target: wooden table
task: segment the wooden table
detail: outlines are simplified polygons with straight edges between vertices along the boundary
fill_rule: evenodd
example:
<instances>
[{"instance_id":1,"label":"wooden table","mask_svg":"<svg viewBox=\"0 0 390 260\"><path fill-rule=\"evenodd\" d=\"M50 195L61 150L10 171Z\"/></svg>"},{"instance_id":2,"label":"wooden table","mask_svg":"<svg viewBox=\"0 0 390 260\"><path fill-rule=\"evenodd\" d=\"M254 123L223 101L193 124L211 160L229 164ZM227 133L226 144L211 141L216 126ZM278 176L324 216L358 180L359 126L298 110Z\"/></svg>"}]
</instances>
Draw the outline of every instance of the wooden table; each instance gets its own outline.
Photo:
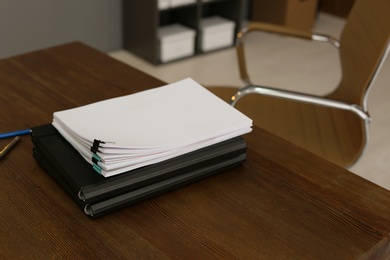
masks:
<instances>
[{"instance_id":1,"label":"wooden table","mask_svg":"<svg viewBox=\"0 0 390 260\"><path fill-rule=\"evenodd\" d=\"M35 259L65 258L70 259L138 259L142 258L155 259L323 259L383 258L390 254L389 238L390 230L390 192L276 137L262 129L254 128L253 132L245 136L248 147L248 160L244 165L94 220L87 217L68 196L39 166L32 157L32 145L28 136L23 137L20 143L0 163L0 259L30 258ZM108 56L79 43L72 43L0 61L0 131L8 131L45 124L51 121L53 112L162 85L161 81L112 59ZM0 140L1 147L11 140Z\"/></svg>"}]
</instances>

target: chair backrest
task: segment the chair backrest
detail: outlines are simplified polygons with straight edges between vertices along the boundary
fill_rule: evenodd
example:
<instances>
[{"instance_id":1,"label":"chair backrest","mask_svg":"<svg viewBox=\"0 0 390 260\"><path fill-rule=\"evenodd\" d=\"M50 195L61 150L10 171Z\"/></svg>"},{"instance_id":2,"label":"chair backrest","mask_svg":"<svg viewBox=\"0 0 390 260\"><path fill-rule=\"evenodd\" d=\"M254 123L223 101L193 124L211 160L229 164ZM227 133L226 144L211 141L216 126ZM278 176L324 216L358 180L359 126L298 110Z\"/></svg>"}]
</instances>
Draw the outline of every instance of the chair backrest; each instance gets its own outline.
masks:
<instances>
[{"instance_id":1,"label":"chair backrest","mask_svg":"<svg viewBox=\"0 0 390 260\"><path fill-rule=\"evenodd\" d=\"M340 38L340 59L342 71L342 78L339 86L333 96L344 101L359 105L367 111L367 95L378 70L384 61L389 50L390 30L390 0L357 0L354 5L348 17Z\"/></svg>"}]
</instances>

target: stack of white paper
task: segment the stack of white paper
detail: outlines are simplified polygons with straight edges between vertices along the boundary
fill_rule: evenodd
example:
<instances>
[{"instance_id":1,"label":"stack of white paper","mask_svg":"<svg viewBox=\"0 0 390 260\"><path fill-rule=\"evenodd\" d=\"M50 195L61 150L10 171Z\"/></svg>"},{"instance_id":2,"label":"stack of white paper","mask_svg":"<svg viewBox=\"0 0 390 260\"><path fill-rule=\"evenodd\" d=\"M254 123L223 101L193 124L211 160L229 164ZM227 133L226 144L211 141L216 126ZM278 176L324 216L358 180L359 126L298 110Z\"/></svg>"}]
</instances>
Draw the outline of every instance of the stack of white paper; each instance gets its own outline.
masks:
<instances>
[{"instance_id":1,"label":"stack of white paper","mask_svg":"<svg viewBox=\"0 0 390 260\"><path fill-rule=\"evenodd\" d=\"M126 96L111 99L76 108L54 113L53 124L65 139L100 173L106 177L121 173L144 166L159 162L229 139L250 132L253 121L225 102L220 99L191 79L186 79L175 83Z\"/></svg>"}]
</instances>

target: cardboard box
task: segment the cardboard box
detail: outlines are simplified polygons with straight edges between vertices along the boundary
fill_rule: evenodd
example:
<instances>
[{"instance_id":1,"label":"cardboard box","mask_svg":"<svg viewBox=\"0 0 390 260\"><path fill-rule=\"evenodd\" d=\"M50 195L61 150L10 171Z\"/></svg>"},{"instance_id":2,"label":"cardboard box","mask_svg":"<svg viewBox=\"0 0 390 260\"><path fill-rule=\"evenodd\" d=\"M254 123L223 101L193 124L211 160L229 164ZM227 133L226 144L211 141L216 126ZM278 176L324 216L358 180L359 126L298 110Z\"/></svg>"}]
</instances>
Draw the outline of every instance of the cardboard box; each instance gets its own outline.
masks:
<instances>
[{"instance_id":1,"label":"cardboard box","mask_svg":"<svg viewBox=\"0 0 390 260\"><path fill-rule=\"evenodd\" d=\"M202 19L200 26L201 26L200 33L201 33L200 38L200 47L202 51L209 51L225 47L232 46L234 41L235 24L233 21L223 18L219 16L213 16L206 18Z\"/></svg>"},{"instance_id":2,"label":"cardboard box","mask_svg":"<svg viewBox=\"0 0 390 260\"><path fill-rule=\"evenodd\" d=\"M166 62L185 57L190 56L194 54L195 46L194 42L195 40L195 30L192 29L179 24L173 24L161 27L160 27L158 31L158 35L160 44L160 62Z\"/></svg>"},{"instance_id":3,"label":"cardboard box","mask_svg":"<svg viewBox=\"0 0 390 260\"><path fill-rule=\"evenodd\" d=\"M271 0L273 1L265 0L252 0L251 20L255 21L271 23L281 25L292 28L296 29L307 30L311 30L313 26L317 11L318 0Z\"/></svg>"}]
</instances>

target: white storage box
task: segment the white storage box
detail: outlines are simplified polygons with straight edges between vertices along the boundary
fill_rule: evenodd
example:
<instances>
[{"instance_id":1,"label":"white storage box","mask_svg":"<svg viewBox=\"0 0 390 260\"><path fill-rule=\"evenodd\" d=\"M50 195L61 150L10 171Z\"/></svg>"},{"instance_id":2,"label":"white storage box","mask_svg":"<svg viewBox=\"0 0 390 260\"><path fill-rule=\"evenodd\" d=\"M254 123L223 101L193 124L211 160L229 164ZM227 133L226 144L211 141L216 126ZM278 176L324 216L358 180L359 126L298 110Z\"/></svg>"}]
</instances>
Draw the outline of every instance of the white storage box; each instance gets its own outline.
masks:
<instances>
[{"instance_id":1,"label":"white storage box","mask_svg":"<svg viewBox=\"0 0 390 260\"><path fill-rule=\"evenodd\" d=\"M170 5L171 7L175 7L184 5L196 3L196 0L171 0Z\"/></svg>"},{"instance_id":2,"label":"white storage box","mask_svg":"<svg viewBox=\"0 0 390 260\"><path fill-rule=\"evenodd\" d=\"M225 47L231 46L233 45L235 24L233 21L217 16L213 16L211 17L202 19L201 24L201 29L200 46L202 51L209 51Z\"/></svg>"},{"instance_id":3,"label":"white storage box","mask_svg":"<svg viewBox=\"0 0 390 260\"><path fill-rule=\"evenodd\" d=\"M158 8L159 10L163 10L169 8L170 6L170 1L172 0L158 0Z\"/></svg>"},{"instance_id":4,"label":"white storage box","mask_svg":"<svg viewBox=\"0 0 390 260\"><path fill-rule=\"evenodd\" d=\"M160 58L161 62L166 62L180 58L190 56L194 54L195 46L194 42L195 40L195 30L192 29L179 24L174 24L165 26L159 28L158 34L160 42Z\"/></svg>"},{"instance_id":5,"label":"white storage box","mask_svg":"<svg viewBox=\"0 0 390 260\"><path fill-rule=\"evenodd\" d=\"M172 8L185 5L194 4L196 3L196 0L158 0L158 9L160 10L169 9L167 8Z\"/></svg>"}]
</instances>

